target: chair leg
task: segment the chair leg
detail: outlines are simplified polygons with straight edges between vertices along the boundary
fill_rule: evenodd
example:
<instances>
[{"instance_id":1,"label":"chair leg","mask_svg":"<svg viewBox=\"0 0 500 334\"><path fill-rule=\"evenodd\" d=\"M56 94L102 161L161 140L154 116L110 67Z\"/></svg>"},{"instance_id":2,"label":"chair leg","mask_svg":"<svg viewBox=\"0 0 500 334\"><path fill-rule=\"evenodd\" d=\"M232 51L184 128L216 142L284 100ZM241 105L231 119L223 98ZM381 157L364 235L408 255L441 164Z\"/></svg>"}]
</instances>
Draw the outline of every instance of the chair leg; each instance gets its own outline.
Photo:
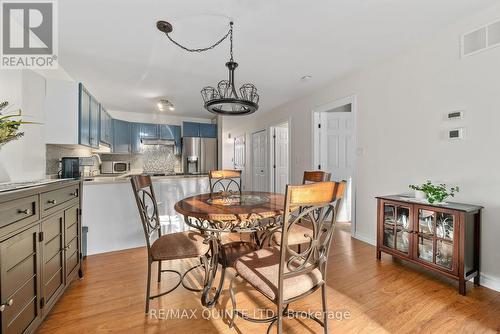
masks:
<instances>
[{"instance_id":1,"label":"chair leg","mask_svg":"<svg viewBox=\"0 0 500 334\"><path fill-rule=\"evenodd\" d=\"M281 302L278 306L277 313L277 332L278 334L282 334L283 332L283 308L281 304Z\"/></svg>"},{"instance_id":2,"label":"chair leg","mask_svg":"<svg viewBox=\"0 0 500 334\"><path fill-rule=\"evenodd\" d=\"M236 299L234 289L234 282L238 276L238 274L235 274L233 278L231 279L229 289L230 297L232 304L232 314L231 319L229 324L229 328L232 328L234 325L235 320L237 315L236 312Z\"/></svg>"},{"instance_id":3,"label":"chair leg","mask_svg":"<svg viewBox=\"0 0 500 334\"><path fill-rule=\"evenodd\" d=\"M151 268L152 262L148 260L148 272L147 283L146 302L145 313L148 313L149 311L150 293L151 275Z\"/></svg>"},{"instance_id":4,"label":"chair leg","mask_svg":"<svg viewBox=\"0 0 500 334\"><path fill-rule=\"evenodd\" d=\"M327 312L326 289L326 284L323 284L321 290L322 288L322 300L323 312L324 334L328 334L328 316Z\"/></svg>"},{"instance_id":5,"label":"chair leg","mask_svg":"<svg viewBox=\"0 0 500 334\"><path fill-rule=\"evenodd\" d=\"M161 282L162 265L162 261L158 261L158 276L157 281L160 282Z\"/></svg>"}]
</instances>

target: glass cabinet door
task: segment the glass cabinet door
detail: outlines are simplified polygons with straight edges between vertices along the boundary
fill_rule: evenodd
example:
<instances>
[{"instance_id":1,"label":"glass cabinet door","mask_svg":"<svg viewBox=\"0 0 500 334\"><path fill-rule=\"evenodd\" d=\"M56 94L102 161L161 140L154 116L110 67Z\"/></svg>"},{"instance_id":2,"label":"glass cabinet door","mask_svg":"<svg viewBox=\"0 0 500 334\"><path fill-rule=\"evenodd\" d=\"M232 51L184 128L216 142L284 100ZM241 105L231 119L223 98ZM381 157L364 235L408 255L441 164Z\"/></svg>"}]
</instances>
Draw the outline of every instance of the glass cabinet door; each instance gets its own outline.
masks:
<instances>
[{"instance_id":1,"label":"glass cabinet door","mask_svg":"<svg viewBox=\"0 0 500 334\"><path fill-rule=\"evenodd\" d=\"M418 208L418 224L416 248L417 260L442 268L447 269L451 271L455 270L454 265L454 240L456 236L457 224L457 220L455 216L448 213Z\"/></svg>"},{"instance_id":2,"label":"glass cabinet door","mask_svg":"<svg viewBox=\"0 0 500 334\"><path fill-rule=\"evenodd\" d=\"M410 208L389 203L384 203L383 208L384 211L383 216L383 234L382 245L387 248L393 249L405 254L409 255L410 249L409 245L411 238L411 221Z\"/></svg>"}]
</instances>

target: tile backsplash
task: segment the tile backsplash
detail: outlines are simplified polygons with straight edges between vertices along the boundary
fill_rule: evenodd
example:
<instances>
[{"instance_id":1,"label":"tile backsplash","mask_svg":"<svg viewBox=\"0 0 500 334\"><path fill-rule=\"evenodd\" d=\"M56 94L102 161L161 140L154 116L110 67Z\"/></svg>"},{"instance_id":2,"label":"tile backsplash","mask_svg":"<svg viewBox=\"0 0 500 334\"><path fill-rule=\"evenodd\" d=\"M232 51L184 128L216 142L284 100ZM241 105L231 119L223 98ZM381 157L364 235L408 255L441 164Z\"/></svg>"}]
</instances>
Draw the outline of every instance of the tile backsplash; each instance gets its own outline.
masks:
<instances>
[{"instance_id":1,"label":"tile backsplash","mask_svg":"<svg viewBox=\"0 0 500 334\"><path fill-rule=\"evenodd\" d=\"M173 154L173 147L157 145L147 145L143 147L143 154L124 154L98 153L102 161L124 161L130 163L131 171L136 172L167 173L182 172L182 163L181 156ZM89 157L93 154L92 149L86 147L75 145L58 145L46 144L46 174L52 176L57 174L61 168L60 161L62 157ZM100 173L100 168L97 158L94 158L94 166L84 167L85 175L95 175Z\"/></svg>"}]
</instances>

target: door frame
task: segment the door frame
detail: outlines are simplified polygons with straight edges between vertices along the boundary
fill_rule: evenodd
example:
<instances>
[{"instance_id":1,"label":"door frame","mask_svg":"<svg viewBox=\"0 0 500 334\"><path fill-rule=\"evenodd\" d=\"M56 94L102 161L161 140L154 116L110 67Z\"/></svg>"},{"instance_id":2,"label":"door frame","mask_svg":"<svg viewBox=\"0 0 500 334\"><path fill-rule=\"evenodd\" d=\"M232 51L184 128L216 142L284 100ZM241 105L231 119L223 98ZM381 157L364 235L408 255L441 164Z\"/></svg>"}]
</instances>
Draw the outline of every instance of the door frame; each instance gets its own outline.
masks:
<instances>
[{"instance_id":1,"label":"door frame","mask_svg":"<svg viewBox=\"0 0 500 334\"><path fill-rule=\"evenodd\" d=\"M312 136L311 141L312 145L311 150L313 153L312 165L311 166L312 170L317 170L319 163L319 150L320 140L318 128L319 118L319 114L326 111L349 104L351 104L351 111L353 119L353 171L351 187L351 235L356 238L356 205L357 183L357 143L358 139L357 128L357 95L352 95L346 97L340 98L326 104L315 107L311 111Z\"/></svg>"},{"instance_id":2,"label":"door frame","mask_svg":"<svg viewBox=\"0 0 500 334\"><path fill-rule=\"evenodd\" d=\"M290 184L291 176L291 117L286 119L275 123L269 127L268 140L269 138L269 151L268 166L270 187L269 191L275 192L274 186L275 172L273 165L274 160L273 158L275 153L273 136L273 132L276 127L279 127L279 125L288 124L287 130L288 130L288 179L287 184Z\"/></svg>"},{"instance_id":3,"label":"door frame","mask_svg":"<svg viewBox=\"0 0 500 334\"><path fill-rule=\"evenodd\" d=\"M250 167L251 183L251 188L253 192L254 190L254 176L253 171L254 167L253 165L254 161L253 142L253 136L258 133L264 131L266 135L266 140L269 140L268 136L269 136L268 132L269 132L267 128L262 128L262 129L254 131L251 132L250 137L250 144L251 142L250 151L251 163ZM264 145L266 151L265 154L266 160L269 161L269 150L267 145ZM268 173L268 164L266 163L265 165L266 173Z\"/></svg>"}]
</instances>

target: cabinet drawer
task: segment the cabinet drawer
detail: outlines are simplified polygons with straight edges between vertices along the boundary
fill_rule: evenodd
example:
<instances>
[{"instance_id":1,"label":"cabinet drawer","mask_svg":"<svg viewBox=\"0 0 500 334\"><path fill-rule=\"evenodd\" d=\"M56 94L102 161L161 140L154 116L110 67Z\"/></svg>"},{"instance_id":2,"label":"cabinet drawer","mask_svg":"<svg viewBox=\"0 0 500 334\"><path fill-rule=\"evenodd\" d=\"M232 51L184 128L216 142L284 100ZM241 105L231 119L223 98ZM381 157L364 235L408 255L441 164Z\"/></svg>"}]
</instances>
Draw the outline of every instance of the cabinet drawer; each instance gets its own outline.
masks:
<instances>
[{"instance_id":1,"label":"cabinet drawer","mask_svg":"<svg viewBox=\"0 0 500 334\"><path fill-rule=\"evenodd\" d=\"M75 185L68 187L47 192L41 194L41 208L42 216L45 216L56 211L59 206L71 200L79 197L79 185L75 183Z\"/></svg>"},{"instance_id":2,"label":"cabinet drawer","mask_svg":"<svg viewBox=\"0 0 500 334\"><path fill-rule=\"evenodd\" d=\"M4 203L0 205L0 228L7 225L14 223L24 222L28 224L37 220L38 218L38 200L37 202L38 195L32 196Z\"/></svg>"}]
</instances>

